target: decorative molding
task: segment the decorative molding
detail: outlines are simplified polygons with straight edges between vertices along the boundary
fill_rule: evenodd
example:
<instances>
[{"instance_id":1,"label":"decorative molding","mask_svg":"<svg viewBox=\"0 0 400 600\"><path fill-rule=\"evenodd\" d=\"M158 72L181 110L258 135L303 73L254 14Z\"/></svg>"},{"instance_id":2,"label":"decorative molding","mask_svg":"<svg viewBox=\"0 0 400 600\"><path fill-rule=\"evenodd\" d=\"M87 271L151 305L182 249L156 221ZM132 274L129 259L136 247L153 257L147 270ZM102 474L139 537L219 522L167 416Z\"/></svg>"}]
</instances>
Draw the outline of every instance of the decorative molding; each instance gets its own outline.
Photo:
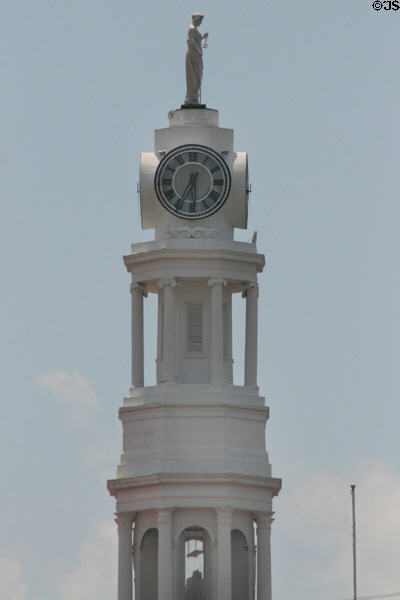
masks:
<instances>
[{"instance_id":1,"label":"decorative molding","mask_svg":"<svg viewBox=\"0 0 400 600\"><path fill-rule=\"evenodd\" d=\"M233 486L240 485L263 489L263 493L267 494L271 498L278 495L282 485L281 479L254 475L217 473L200 474L194 473L179 473L169 474L161 473L163 474L122 477L116 479L108 480L107 485L108 490L114 495L121 490L131 490L139 487L150 486L158 486L167 484L171 484L175 486L177 490L177 496L180 498L179 486L184 485L186 488L189 483L199 485L214 483ZM129 411L137 411L137 406L126 409ZM255 519L265 512L259 513L254 514ZM123 408L119 410L123 413Z\"/></svg>"},{"instance_id":2,"label":"decorative molding","mask_svg":"<svg viewBox=\"0 0 400 600\"><path fill-rule=\"evenodd\" d=\"M224 507L220 507L215 509L216 510L217 518L217 522L220 523L231 524L232 520L233 510L232 508Z\"/></svg>"},{"instance_id":3,"label":"decorative molding","mask_svg":"<svg viewBox=\"0 0 400 600\"><path fill-rule=\"evenodd\" d=\"M195 227L192 229L189 227L181 227L177 229L172 229L170 225L168 225L165 233L168 238L192 238L199 239L197 238L208 239L216 237L216 229L213 228Z\"/></svg>"},{"instance_id":4,"label":"decorative molding","mask_svg":"<svg viewBox=\"0 0 400 600\"><path fill-rule=\"evenodd\" d=\"M169 508L164 508L162 509L158 509L158 513L157 518L158 525L167 524L171 523L172 521L172 517L173 509Z\"/></svg>"},{"instance_id":5,"label":"decorative molding","mask_svg":"<svg viewBox=\"0 0 400 600\"><path fill-rule=\"evenodd\" d=\"M158 288L170 287L173 288L181 287L182 284L175 278L161 278L158 282Z\"/></svg>"},{"instance_id":6,"label":"decorative molding","mask_svg":"<svg viewBox=\"0 0 400 600\"><path fill-rule=\"evenodd\" d=\"M257 298L258 297L259 289L259 287L257 282L248 282L243 285L242 292L242 298L246 298L249 290L256 290L257 294Z\"/></svg>"},{"instance_id":7,"label":"decorative molding","mask_svg":"<svg viewBox=\"0 0 400 600\"><path fill-rule=\"evenodd\" d=\"M227 286L227 282L225 279L219 278L210 278L207 283L207 284L209 287L213 287L215 285L220 285Z\"/></svg>"},{"instance_id":8,"label":"decorative molding","mask_svg":"<svg viewBox=\"0 0 400 600\"><path fill-rule=\"evenodd\" d=\"M264 530L266 531L271 530L272 522L273 524L274 518L273 519L274 512L272 511L267 511L269 512L262 513L258 513L255 515L255 519L257 526L257 531L261 531Z\"/></svg>"},{"instance_id":9,"label":"decorative molding","mask_svg":"<svg viewBox=\"0 0 400 600\"><path fill-rule=\"evenodd\" d=\"M117 524L119 532L120 531L124 531L127 533L131 533L133 529L133 523L135 516L136 513L116 513L115 523Z\"/></svg>"},{"instance_id":10,"label":"decorative molding","mask_svg":"<svg viewBox=\"0 0 400 600\"><path fill-rule=\"evenodd\" d=\"M139 282L132 282L130 286L130 291L132 295L136 290L141 291L144 297L147 297L148 295L147 289L146 285Z\"/></svg>"}]
</instances>

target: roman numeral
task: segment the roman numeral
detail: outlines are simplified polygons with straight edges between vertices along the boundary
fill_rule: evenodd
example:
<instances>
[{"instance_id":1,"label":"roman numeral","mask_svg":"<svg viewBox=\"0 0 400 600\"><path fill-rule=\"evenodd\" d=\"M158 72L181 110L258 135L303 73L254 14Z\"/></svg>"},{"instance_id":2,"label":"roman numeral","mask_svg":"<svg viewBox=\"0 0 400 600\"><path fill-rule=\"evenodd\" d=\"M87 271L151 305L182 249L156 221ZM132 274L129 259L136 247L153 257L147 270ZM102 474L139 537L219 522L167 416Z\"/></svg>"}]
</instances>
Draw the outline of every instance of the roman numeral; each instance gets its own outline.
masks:
<instances>
[{"instance_id":1,"label":"roman numeral","mask_svg":"<svg viewBox=\"0 0 400 600\"><path fill-rule=\"evenodd\" d=\"M163 178L162 182L163 184L163 185L167 186L171 186L172 184L172 178Z\"/></svg>"},{"instance_id":2,"label":"roman numeral","mask_svg":"<svg viewBox=\"0 0 400 600\"><path fill-rule=\"evenodd\" d=\"M209 198L210 196L215 203L219 198L220 196L220 194L218 193L214 190L212 190L209 195Z\"/></svg>"},{"instance_id":3,"label":"roman numeral","mask_svg":"<svg viewBox=\"0 0 400 600\"><path fill-rule=\"evenodd\" d=\"M217 186L222 186L224 182L224 180L222 179L215 179L214 181L214 185Z\"/></svg>"},{"instance_id":4,"label":"roman numeral","mask_svg":"<svg viewBox=\"0 0 400 600\"><path fill-rule=\"evenodd\" d=\"M197 162L198 160L198 153L196 152L189 152L189 161L193 162Z\"/></svg>"},{"instance_id":5,"label":"roman numeral","mask_svg":"<svg viewBox=\"0 0 400 600\"><path fill-rule=\"evenodd\" d=\"M211 169L211 173L215 173L216 171L220 170L220 168L218 164L217 166Z\"/></svg>"},{"instance_id":6,"label":"roman numeral","mask_svg":"<svg viewBox=\"0 0 400 600\"><path fill-rule=\"evenodd\" d=\"M177 161L179 165L183 165L185 161L184 160L181 155L177 155L176 157L175 155L175 160Z\"/></svg>"},{"instance_id":7,"label":"roman numeral","mask_svg":"<svg viewBox=\"0 0 400 600\"><path fill-rule=\"evenodd\" d=\"M174 190L171 188L165 192L165 196L169 202L170 202L175 195Z\"/></svg>"}]
</instances>

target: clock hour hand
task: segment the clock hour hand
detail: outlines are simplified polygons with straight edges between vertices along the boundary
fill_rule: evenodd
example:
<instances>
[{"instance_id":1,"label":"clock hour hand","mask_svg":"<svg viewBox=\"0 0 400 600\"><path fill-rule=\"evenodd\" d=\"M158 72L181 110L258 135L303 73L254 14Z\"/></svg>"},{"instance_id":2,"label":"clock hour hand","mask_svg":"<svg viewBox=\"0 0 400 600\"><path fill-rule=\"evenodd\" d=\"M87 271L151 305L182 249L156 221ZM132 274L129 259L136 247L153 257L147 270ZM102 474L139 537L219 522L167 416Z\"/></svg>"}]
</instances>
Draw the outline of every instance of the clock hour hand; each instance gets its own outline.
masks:
<instances>
[{"instance_id":1,"label":"clock hour hand","mask_svg":"<svg viewBox=\"0 0 400 600\"><path fill-rule=\"evenodd\" d=\"M191 173L189 179L189 181L181 197L177 203L176 204L176 209L181 210L184 203L189 193L192 189L194 183L197 177L197 173Z\"/></svg>"}]
</instances>

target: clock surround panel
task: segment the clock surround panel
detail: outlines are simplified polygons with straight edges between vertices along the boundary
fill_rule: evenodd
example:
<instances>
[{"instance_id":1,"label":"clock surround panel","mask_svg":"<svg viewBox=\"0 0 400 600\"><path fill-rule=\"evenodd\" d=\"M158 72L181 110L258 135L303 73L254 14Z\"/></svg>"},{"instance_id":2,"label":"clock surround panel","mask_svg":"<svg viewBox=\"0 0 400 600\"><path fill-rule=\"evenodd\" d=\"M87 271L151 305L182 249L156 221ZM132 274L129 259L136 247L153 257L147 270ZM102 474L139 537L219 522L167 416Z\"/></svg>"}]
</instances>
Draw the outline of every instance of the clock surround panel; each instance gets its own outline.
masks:
<instances>
[{"instance_id":1,"label":"clock surround panel","mask_svg":"<svg viewBox=\"0 0 400 600\"><path fill-rule=\"evenodd\" d=\"M196 144L184 144L169 151L161 160L156 170L154 182L156 194L162 206L173 215L186 220L192 220L205 218L217 212L225 203L229 195L231 184L231 176L228 165L220 154L207 146Z\"/></svg>"}]
</instances>

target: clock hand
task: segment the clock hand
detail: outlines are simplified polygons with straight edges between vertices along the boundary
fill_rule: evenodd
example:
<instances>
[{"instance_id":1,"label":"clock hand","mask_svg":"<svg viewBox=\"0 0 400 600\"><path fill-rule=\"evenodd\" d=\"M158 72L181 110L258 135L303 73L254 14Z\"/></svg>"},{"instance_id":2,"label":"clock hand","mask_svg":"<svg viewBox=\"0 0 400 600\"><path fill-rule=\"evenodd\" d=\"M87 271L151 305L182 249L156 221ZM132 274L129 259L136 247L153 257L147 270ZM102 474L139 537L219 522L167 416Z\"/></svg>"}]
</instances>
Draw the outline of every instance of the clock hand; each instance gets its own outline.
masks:
<instances>
[{"instance_id":1,"label":"clock hand","mask_svg":"<svg viewBox=\"0 0 400 600\"><path fill-rule=\"evenodd\" d=\"M189 181L181 197L177 203L175 208L179 210L181 210L182 207L184 202L185 202L186 198L191 190L192 190L193 184L194 179L193 178L195 174L191 172L190 176Z\"/></svg>"},{"instance_id":2,"label":"clock hand","mask_svg":"<svg viewBox=\"0 0 400 600\"><path fill-rule=\"evenodd\" d=\"M196 185L197 181L198 173L197 171L193 176L191 192L192 203L191 206L191 212L195 212L196 205L197 199Z\"/></svg>"},{"instance_id":3,"label":"clock hand","mask_svg":"<svg viewBox=\"0 0 400 600\"><path fill-rule=\"evenodd\" d=\"M181 209L186 198L191 189L192 183L192 175L191 173L189 180L189 181L181 197L176 204L175 208L179 210L181 210Z\"/></svg>"}]
</instances>

